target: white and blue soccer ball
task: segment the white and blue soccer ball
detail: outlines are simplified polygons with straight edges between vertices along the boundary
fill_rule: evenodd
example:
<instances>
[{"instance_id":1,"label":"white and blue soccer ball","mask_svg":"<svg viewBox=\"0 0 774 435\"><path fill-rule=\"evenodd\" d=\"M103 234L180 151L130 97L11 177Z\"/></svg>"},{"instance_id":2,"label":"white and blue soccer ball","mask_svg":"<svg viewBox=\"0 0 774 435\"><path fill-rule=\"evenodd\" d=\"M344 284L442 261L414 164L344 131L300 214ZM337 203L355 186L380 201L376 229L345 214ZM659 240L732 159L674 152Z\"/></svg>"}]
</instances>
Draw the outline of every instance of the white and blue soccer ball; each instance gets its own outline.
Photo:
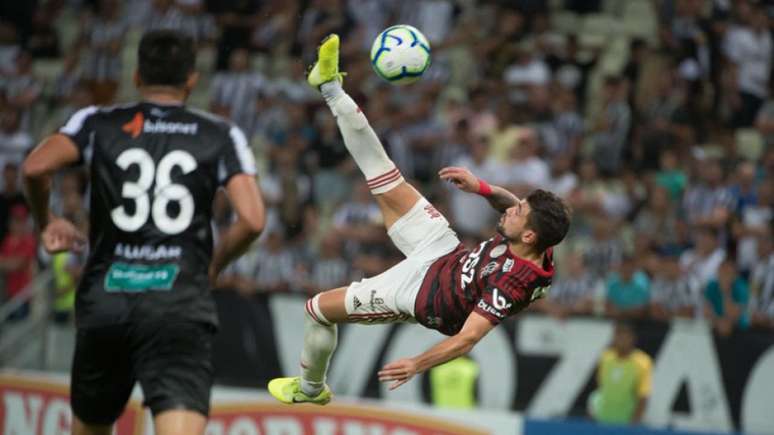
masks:
<instances>
[{"instance_id":1,"label":"white and blue soccer ball","mask_svg":"<svg viewBox=\"0 0 774 435\"><path fill-rule=\"evenodd\" d=\"M393 84L400 85L409 84L418 81L430 65L431 51L427 38L417 29L409 25L396 25L388 28L379 34L372 45L371 54L371 64L376 73L385 80Z\"/></svg>"}]
</instances>

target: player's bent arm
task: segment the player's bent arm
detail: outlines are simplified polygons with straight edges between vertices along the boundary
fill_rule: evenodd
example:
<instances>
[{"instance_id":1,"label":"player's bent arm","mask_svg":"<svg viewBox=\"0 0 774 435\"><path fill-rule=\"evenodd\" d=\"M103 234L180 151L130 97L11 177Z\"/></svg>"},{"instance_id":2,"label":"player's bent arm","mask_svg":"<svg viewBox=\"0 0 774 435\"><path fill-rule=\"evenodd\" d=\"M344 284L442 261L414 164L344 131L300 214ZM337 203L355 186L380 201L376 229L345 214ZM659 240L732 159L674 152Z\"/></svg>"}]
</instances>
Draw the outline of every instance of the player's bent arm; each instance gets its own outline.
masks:
<instances>
[{"instance_id":1,"label":"player's bent arm","mask_svg":"<svg viewBox=\"0 0 774 435\"><path fill-rule=\"evenodd\" d=\"M495 185L490 185L491 190L491 194L485 197L492 207L500 212L505 212L509 208L515 206L519 201L518 197L506 189Z\"/></svg>"},{"instance_id":2,"label":"player's bent arm","mask_svg":"<svg viewBox=\"0 0 774 435\"><path fill-rule=\"evenodd\" d=\"M248 174L237 174L232 177L226 186L227 195L237 215L237 220L226 231L215 250L210 268L210 277L213 284L221 271L233 260L245 252L251 244L263 231L265 224L265 208L261 192L253 176Z\"/></svg>"},{"instance_id":3,"label":"player's bent arm","mask_svg":"<svg viewBox=\"0 0 774 435\"><path fill-rule=\"evenodd\" d=\"M77 162L80 158L80 152L76 144L68 137L62 134L53 134L45 139L28 155L23 164L22 169L25 191L33 217L38 228L45 228L50 219L49 202L51 183L51 174L60 169Z\"/></svg>"},{"instance_id":4,"label":"player's bent arm","mask_svg":"<svg viewBox=\"0 0 774 435\"><path fill-rule=\"evenodd\" d=\"M420 355L413 358L417 368L417 373L423 372L431 368L466 354L492 329L496 326L478 313L471 312L461 330L457 334L442 341Z\"/></svg>"}]
</instances>

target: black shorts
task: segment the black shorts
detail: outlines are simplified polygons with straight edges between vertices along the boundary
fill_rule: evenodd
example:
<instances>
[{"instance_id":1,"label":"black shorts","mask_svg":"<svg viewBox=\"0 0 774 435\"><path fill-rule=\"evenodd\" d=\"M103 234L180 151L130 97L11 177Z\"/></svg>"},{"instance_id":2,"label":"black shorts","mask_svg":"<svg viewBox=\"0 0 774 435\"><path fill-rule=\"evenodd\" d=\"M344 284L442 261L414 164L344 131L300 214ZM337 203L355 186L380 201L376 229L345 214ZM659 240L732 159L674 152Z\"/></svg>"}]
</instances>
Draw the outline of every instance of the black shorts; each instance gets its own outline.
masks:
<instances>
[{"instance_id":1,"label":"black shorts","mask_svg":"<svg viewBox=\"0 0 774 435\"><path fill-rule=\"evenodd\" d=\"M71 403L74 414L84 423L105 425L113 423L120 417L132 392L135 382L139 381L145 398L144 405L150 408L154 415L170 409L182 409L191 410L207 416L209 411L210 391L213 381L212 348L216 328L209 324L186 321L171 321L166 323L126 324L78 329L71 378Z\"/></svg>"}]
</instances>

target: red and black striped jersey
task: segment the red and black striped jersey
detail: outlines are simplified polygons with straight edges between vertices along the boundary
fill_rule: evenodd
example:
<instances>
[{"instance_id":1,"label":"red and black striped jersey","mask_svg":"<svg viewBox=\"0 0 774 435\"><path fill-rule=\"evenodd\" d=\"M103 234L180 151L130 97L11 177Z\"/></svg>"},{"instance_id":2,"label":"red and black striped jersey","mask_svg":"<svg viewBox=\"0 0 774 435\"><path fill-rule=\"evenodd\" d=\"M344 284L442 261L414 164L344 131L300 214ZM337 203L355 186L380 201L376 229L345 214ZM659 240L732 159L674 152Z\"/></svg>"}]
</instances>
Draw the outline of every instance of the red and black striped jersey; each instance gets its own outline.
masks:
<instances>
[{"instance_id":1,"label":"red and black striped jersey","mask_svg":"<svg viewBox=\"0 0 774 435\"><path fill-rule=\"evenodd\" d=\"M461 245L450 253L438 259L433 263L423 279L415 306L415 315L418 323L447 335L453 335L459 332L470 313L475 311L496 325L506 318L519 312L533 301L543 296L550 285L554 272L552 249L546 252L542 267L515 255L510 251L507 241L499 235L481 243L475 250L469 251Z\"/></svg>"}]
</instances>

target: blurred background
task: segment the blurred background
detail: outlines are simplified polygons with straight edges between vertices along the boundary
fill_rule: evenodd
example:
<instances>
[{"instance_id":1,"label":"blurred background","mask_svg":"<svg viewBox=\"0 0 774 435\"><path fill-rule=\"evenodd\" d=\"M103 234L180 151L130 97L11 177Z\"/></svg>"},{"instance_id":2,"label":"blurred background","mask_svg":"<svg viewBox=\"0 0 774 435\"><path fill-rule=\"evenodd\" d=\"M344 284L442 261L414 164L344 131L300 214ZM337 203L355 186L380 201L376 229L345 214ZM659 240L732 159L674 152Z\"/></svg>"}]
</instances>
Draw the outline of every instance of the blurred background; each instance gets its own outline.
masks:
<instances>
[{"instance_id":1,"label":"blurred background","mask_svg":"<svg viewBox=\"0 0 774 435\"><path fill-rule=\"evenodd\" d=\"M260 184L269 208L268 225L259 242L224 273L216 293L222 324L216 359L219 385L262 388L271 377L294 372L301 336L301 304L309 295L379 273L402 259L385 234L378 209L342 142L333 118L317 93L306 85L304 74L322 37L334 31L342 37L346 89L361 106L399 168L447 217L469 247L493 235L497 216L480 197L455 191L436 177L445 165L466 166L479 176L523 196L535 188L550 189L565 198L575 210L571 232L555 253L558 275L547 297L501 328L499 346L459 363L452 372L423 377L409 393L386 394L375 379L374 368L399 349L404 357L441 338L412 329L413 336L403 335L401 326L346 328L334 363L364 373L331 373L342 395L511 412L542 418L602 418L593 411L592 391L604 392L604 351L623 328L653 364L635 376L652 378L652 389L633 393L635 401L647 398L642 422L658 427L774 433L774 418L768 398L774 387L774 98L772 73L774 2L746 0L90 0L4 1L0 10L0 364L7 368L67 373L72 353L74 293L85 257L67 253L48 258L39 249L20 187L19 164L38 140L58 129L70 114L87 105L120 103L137 98L132 81L138 42L144 30L172 27L197 40L200 83L188 102L231 119L246 132L259 165ZM420 83L397 88L381 81L371 69L368 55L373 38L384 28L399 23L414 25L432 41L432 65ZM85 229L88 225L88 174L76 167L56 178L52 208ZM226 227L232 215L223 195L216 200L217 227ZM494 382L486 367L504 370Z\"/></svg>"}]
</instances>

